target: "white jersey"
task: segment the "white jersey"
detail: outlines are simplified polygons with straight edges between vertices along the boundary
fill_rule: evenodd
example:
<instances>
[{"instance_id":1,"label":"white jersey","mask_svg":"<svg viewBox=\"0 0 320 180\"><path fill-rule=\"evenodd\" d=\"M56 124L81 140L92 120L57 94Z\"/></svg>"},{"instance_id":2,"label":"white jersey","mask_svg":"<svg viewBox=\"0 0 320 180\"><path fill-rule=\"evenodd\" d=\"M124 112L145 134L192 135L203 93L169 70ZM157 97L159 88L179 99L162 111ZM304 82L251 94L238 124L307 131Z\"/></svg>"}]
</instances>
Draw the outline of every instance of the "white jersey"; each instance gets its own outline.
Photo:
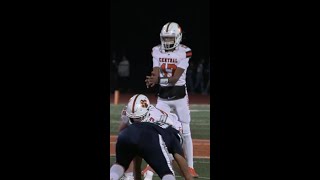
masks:
<instances>
[{"instance_id":1,"label":"white jersey","mask_svg":"<svg viewBox=\"0 0 320 180\"><path fill-rule=\"evenodd\" d=\"M168 112L168 113L155 107L152 105L150 105L149 114L148 112L147 118L140 122L147 122L156 124L163 128L168 128L166 127L171 126L179 131L182 131L182 126L181 122L178 121L178 118L176 114ZM123 116L122 114L121 118L123 122L129 125L130 124L129 119L127 116Z\"/></svg>"},{"instance_id":2,"label":"white jersey","mask_svg":"<svg viewBox=\"0 0 320 180\"><path fill-rule=\"evenodd\" d=\"M186 84L186 72L189 65L189 60L192 56L192 52L190 48L184 45L180 44L173 52L165 52L161 49L161 45L160 45L153 47L152 51L153 63L153 67L159 67L160 69L160 77L172 77L175 71L178 67L183 69L185 70L178 80L175 84L171 84L171 83L165 85L161 84L161 86L175 86L173 85L181 86Z\"/></svg>"}]
</instances>

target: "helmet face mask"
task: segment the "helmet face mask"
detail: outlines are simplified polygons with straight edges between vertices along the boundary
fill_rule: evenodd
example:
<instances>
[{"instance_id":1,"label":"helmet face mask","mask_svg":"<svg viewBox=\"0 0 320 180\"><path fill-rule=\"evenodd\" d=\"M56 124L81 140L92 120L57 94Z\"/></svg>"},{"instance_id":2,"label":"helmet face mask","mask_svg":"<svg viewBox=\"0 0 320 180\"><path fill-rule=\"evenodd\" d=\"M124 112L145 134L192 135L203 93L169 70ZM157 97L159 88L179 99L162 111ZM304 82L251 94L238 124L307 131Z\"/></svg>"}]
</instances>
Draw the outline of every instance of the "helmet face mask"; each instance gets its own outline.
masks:
<instances>
[{"instance_id":1,"label":"helmet face mask","mask_svg":"<svg viewBox=\"0 0 320 180\"><path fill-rule=\"evenodd\" d=\"M176 48L180 43L182 39L182 34L180 26L176 23L174 22L170 22L166 24L165 24L162 29L160 33L160 38L162 49L167 50L172 50Z\"/></svg>"},{"instance_id":2,"label":"helmet face mask","mask_svg":"<svg viewBox=\"0 0 320 180\"><path fill-rule=\"evenodd\" d=\"M138 123L144 121L148 116L147 117L148 113L147 113L141 117L137 118L128 118L131 120L129 121L132 125L132 123Z\"/></svg>"},{"instance_id":3,"label":"helmet face mask","mask_svg":"<svg viewBox=\"0 0 320 180\"><path fill-rule=\"evenodd\" d=\"M169 49L167 50L172 49L173 49L175 44L175 37L173 36L161 36L161 41L164 47L164 49Z\"/></svg>"},{"instance_id":4,"label":"helmet face mask","mask_svg":"<svg viewBox=\"0 0 320 180\"><path fill-rule=\"evenodd\" d=\"M127 106L126 113L126 114L130 119L130 121L131 123L136 122L140 122L144 120L146 118L149 111L150 103L149 99L144 95L140 94L137 94L132 97L131 97Z\"/></svg>"}]
</instances>

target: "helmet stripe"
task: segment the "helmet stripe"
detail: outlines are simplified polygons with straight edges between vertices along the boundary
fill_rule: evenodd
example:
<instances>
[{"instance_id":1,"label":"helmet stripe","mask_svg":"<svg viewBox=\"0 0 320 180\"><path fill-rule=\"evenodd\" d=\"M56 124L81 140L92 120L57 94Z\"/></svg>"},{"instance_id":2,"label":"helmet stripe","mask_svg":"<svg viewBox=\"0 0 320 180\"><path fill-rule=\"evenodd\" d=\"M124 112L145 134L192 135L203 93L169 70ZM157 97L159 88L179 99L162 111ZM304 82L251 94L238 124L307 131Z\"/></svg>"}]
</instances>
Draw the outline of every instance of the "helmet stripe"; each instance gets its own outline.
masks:
<instances>
[{"instance_id":1,"label":"helmet stripe","mask_svg":"<svg viewBox=\"0 0 320 180\"><path fill-rule=\"evenodd\" d=\"M134 112L135 103L137 98L140 94L138 94L135 98L133 102L132 111L133 114Z\"/></svg>"},{"instance_id":2,"label":"helmet stripe","mask_svg":"<svg viewBox=\"0 0 320 180\"><path fill-rule=\"evenodd\" d=\"M188 58L192 56L192 51L191 50L186 52L186 57Z\"/></svg>"},{"instance_id":3,"label":"helmet stripe","mask_svg":"<svg viewBox=\"0 0 320 180\"><path fill-rule=\"evenodd\" d=\"M167 27L166 32L168 32L169 27L171 23L172 22L169 22Z\"/></svg>"}]
</instances>

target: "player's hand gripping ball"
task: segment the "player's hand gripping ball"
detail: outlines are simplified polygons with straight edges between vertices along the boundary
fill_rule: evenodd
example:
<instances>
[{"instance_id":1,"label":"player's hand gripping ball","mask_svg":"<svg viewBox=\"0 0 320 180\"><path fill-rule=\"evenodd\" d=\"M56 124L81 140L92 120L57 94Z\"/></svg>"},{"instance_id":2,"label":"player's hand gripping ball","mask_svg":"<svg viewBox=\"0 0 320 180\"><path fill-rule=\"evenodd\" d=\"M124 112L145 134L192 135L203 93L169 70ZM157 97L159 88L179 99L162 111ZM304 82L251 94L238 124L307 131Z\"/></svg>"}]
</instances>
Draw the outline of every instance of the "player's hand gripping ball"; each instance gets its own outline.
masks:
<instances>
[{"instance_id":1,"label":"player's hand gripping ball","mask_svg":"<svg viewBox=\"0 0 320 180\"><path fill-rule=\"evenodd\" d=\"M153 70L151 73L151 76L146 76L146 80L145 80L147 88L149 88L149 86L153 87L154 85L158 83L158 76L156 76L156 74Z\"/></svg>"}]
</instances>

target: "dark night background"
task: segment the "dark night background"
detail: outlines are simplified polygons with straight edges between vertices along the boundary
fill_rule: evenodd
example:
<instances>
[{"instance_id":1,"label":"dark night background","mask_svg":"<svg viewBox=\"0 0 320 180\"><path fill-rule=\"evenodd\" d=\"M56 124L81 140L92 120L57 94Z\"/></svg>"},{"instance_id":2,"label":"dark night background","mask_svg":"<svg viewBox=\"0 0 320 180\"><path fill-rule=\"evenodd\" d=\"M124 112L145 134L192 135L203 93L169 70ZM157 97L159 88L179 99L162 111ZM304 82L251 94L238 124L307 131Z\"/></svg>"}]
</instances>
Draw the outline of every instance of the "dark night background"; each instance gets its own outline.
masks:
<instances>
[{"instance_id":1,"label":"dark night background","mask_svg":"<svg viewBox=\"0 0 320 180\"><path fill-rule=\"evenodd\" d=\"M211 122L212 148L212 164L214 180L223 179L315 179L305 177L317 171L314 160L318 153L311 154L318 140L313 140L316 136L311 126L317 128L311 121L317 122L315 117L309 117L310 111L317 112L316 106L307 100L315 100L316 95L310 93L314 88L309 88L307 80L318 76L308 74L311 65L303 62L316 59L310 56L310 49L317 47L303 39L314 40L307 22L312 17L303 15L309 13L310 3L306 8L300 3L287 2L209 1L188 1L127 1L113 0L109 2L82 1L43 2L13 2L12 6L3 6L10 11L4 18L10 23L3 22L4 35L2 64L3 74L1 84L3 108L6 113L2 119L3 134L2 149L5 157L4 166L9 178L17 179L72 179L107 180L109 167L108 137L109 123L108 62L114 50L119 55L126 53L131 64L132 73L140 80L151 70L151 48L160 43L159 34L162 26L169 21L175 21L180 24L184 33L182 42L193 49L193 61L197 62L200 57L212 57L212 86L215 92L211 97L211 102L216 108L216 121ZM142 80L135 86L137 91L145 88ZM316 86L318 80L309 83ZM317 20L309 24L316 25ZM302 12L303 7L309 11ZM305 50L310 45L314 46Z\"/></svg>"},{"instance_id":2,"label":"dark night background","mask_svg":"<svg viewBox=\"0 0 320 180\"><path fill-rule=\"evenodd\" d=\"M193 56L190 61L199 62L201 57L207 61L210 55L210 7L209 0L205 0L191 3L186 1L179 1L175 0L171 1L134 1L112 0L110 8L110 49L111 53L115 52L120 59L123 54L126 55L130 63L130 73L132 77L131 82L135 82L129 86L136 92L142 92L146 90L144 82L145 76L151 72L152 66L152 59L151 52L152 48L160 43L160 37L159 35L163 25L169 22L176 22L181 26L183 33L183 38L181 43L190 47L193 52Z\"/></svg>"}]
</instances>

